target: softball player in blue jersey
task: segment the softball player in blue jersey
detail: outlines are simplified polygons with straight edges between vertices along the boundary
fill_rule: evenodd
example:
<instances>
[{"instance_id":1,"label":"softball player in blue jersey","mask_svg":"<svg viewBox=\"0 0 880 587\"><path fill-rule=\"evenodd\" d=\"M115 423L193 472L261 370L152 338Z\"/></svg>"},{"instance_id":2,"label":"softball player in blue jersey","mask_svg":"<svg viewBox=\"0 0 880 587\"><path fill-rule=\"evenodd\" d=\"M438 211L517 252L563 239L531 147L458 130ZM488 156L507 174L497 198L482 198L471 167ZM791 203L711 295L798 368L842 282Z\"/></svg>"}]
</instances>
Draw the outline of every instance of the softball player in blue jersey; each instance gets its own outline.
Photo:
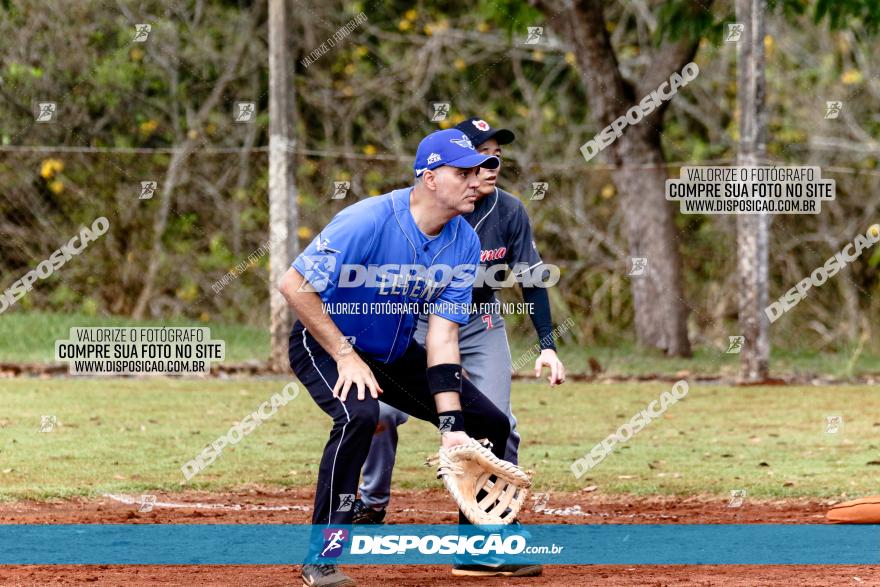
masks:
<instances>
[{"instance_id":1,"label":"softball player in blue jersey","mask_svg":"<svg viewBox=\"0 0 880 587\"><path fill-rule=\"evenodd\" d=\"M358 481L379 417L379 399L405 413L438 425L441 417L453 427L441 434L441 445L446 448L467 442L470 437L489 439L497 456L502 457L510 429L508 417L461 375L458 341L458 327L467 323L473 277L480 256L479 239L461 214L471 212L478 197L479 169L499 166L497 157L477 153L465 133L451 129L432 133L419 144L415 162L416 186L360 201L340 212L296 259L278 287L299 318L290 333L289 364L318 406L332 418L332 428L320 462L312 521L315 527L351 524ZM301 573L304 585L325 587L355 584L333 564L304 564ZM383 304L406 304L432 303L423 346L413 340L418 317L416 313L345 311L349 308L373 308ZM431 271L444 266L470 275L457 275L448 284ZM429 268L416 274L400 266Z\"/></svg>"},{"instance_id":2,"label":"softball player in blue jersey","mask_svg":"<svg viewBox=\"0 0 880 587\"><path fill-rule=\"evenodd\" d=\"M474 228L481 242L480 262L486 267L486 274L491 275L498 265L505 265L517 272L529 271L542 263L535 244L526 210L521 200L496 186L500 167L481 170L480 198L473 211L462 216ZM504 459L517 464L520 437L517 431L510 401L512 365L503 319L496 311L471 314L467 324L460 329L459 346L462 365L469 380L509 417L511 433L506 443ZM361 497L354 503L355 523L382 523L390 496L391 479L397 444L397 426L407 421L407 414L380 402L380 420L363 473L363 482L360 487ZM534 309L531 317L542 351L535 364L535 376L539 376L543 368L549 368L548 380L552 386L565 381L565 370L556 353L552 335L552 321L547 290L541 287L522 287L523 299ZM502 157L501 146L512 142L515 136L510 130L493 128L482 119L472 118L454 127L464 132L480 153ZM472 304L494 309L498 307L495 289L488 286L474 287ZM419 321L415 338L419 342L424 342L428 324L424 319Z\"/></svg>"}]
</instances>

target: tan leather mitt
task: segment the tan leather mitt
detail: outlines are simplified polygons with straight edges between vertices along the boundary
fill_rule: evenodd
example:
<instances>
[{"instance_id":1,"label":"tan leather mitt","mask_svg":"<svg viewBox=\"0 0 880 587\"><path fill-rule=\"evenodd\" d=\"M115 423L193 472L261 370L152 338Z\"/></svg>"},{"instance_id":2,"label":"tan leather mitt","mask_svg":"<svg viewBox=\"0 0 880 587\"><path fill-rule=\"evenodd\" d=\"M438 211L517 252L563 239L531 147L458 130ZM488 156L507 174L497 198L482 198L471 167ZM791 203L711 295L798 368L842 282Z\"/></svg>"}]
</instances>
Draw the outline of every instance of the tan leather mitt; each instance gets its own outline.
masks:
<instances>
[{"instance_id":1,"label":"tan leather mitt","mask_svg":"<svg viewBox=\"0 0 880 587\"><path fill-rule=\"evenodd\" d=\"M828 521L834 523L861 524L876 524L880 523L880 496L871 496L833 505L826 514Z\"/></svg>"},{"instance_id":2,"label":"tan leather mitt","mask_svg":"<svg viewBox=\"0 0 880 587\"><path fill-rule=\"evenodd\" d=\"M441 448L437 457L429 459L429 463L438 464L438 478L442 478L447 489L468 520L477 525L501 525L510 524L516 517L526 499L531 482L528 474L516 465L498 458L485 446L472 438L470 443L456 446L449 449Z\"/></svg>"}]
</instances>

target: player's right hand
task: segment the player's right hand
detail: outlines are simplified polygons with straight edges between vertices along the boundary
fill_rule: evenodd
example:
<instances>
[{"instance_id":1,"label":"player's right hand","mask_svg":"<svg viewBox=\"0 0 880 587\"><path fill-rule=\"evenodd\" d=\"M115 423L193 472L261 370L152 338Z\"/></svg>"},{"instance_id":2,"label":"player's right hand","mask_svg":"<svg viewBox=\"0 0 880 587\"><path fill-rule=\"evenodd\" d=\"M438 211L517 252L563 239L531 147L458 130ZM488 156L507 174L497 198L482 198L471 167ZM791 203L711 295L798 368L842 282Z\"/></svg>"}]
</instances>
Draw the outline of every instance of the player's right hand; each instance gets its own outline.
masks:
<instances>
[{"instance_id":1,"label":"player's right hand","mask_svg":"<svg viewBox=\"0 0 880 587\"><path fill-rule=\"evenodd\" d=\"M365 387L369 389L371 397L375 399L383 392L376 379L369 367L357 353L350 353L340 358L337 362L338 377L332 392L333 396L344 402L352 385L356 385L358 392L358 400L365 400Z\"/></svg>"},{"instance_id":2,"label":"player's right hand","mask_svg":"<svg viewBox=\"0 0 880 587\"><path fill-rule=\"evenodd\" d=\"M441 446L447 449L458 445L470 443L470 438L467 433L460 431L456 431L454 432L444 432L441 436Z\"/></svg>"}]
</instances>

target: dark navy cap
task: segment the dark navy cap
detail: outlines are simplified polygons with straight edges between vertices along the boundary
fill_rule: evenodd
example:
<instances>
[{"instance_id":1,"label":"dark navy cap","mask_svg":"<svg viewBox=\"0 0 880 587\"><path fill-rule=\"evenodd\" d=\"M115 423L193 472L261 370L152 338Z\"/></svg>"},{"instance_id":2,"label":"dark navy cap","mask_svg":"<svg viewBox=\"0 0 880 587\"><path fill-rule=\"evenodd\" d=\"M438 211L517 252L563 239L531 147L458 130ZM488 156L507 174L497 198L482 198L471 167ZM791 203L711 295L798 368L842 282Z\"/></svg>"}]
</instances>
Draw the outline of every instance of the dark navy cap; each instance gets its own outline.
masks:
<instances>
[{"instance_id":1,"label":"dark navy cap","mask_svg":"<svg viewBox=\"0 0 880 587\"><path fill-rule=\"evenodd\" d=\"M431 170L446 165L461 168L483 167L493 169L500 165L500 161L494 156L484 155L477 152L468 136L460 130L452 129L447 129L431 133L421 141L418 147L414 167L416 177L421 176L424 171Z\"/></svg>"},{"instance_id":2,"label":"dark navy cap","mask_svg":"<svg viewBox=\"0 0 880 587\"><path fill-rule=\"evenodd\" d=\"M465 133L476 148L489 139L494 138L500 146L511 143L515 140L515 136L512 131L505 129L497 129L492 127L482 119L473 117L453 127Z\"/></svg>"}]
</instances>

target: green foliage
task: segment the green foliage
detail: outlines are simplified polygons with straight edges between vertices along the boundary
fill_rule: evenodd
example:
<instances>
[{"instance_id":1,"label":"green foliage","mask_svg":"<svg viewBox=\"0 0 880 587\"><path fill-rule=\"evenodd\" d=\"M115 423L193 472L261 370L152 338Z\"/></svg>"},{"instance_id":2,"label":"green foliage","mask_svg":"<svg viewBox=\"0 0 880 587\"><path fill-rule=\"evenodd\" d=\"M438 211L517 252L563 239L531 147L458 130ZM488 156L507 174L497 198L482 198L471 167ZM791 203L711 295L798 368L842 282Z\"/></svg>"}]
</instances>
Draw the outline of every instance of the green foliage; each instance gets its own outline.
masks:
<instances>
[{"instance_id":1,"label":"green foliage","mask_svg":"<svg viewBox=\"0 0 880 587\"><path fill-rule=\"evenodd\" d=\"M518 141L506 148L502 186L527 198L532 181L549 181L552 194L544 202L526 202L543 257L563 267L563 284L551 292L557 321L576 316L580 343L623 346L632 340L632 299L624 268L629 256L620 195L600 157L586 167L577 147L598 131L590 121L580 65L566 46L524 47L525 26L556 26L526 1L411 3L396 1L382 3L348 2L314 6L311 20L294 13L291 40L296 57L307 54L363 8L370 20L306 69L293 63L297 146L309 151L294 155L301 245L305 243L345 205L411 182L410 158L421 136L442 127L426 117L427 101L446 98L454 104L447 127L475 114L516 131ZM0 75L10 100L0 100L0 140L3 144L169 148L181 145L193 133L210 148L241 148L252 129L255 146L268 144L265 42L251 43L218 104L201 125L191 123L229 63L247 4L205 2L198 26L165 12L164 3L149 0L138 6L155 16L149 44L131 43L132 23L94 2L70 3L65 26L82 34L60 35L14 3L0 18L0 32L9 50L0 55ZM2 238L0 264L5 288L99 215L111 218L111 233L66 264L58 280L42 281L14 308L129 315L143 290L146 266L151 260L161 199L136 200L140 180L166 181L171 154L15 152L0 156ZM164 230L149 316L238 321L265 328L268 297L265 258L216 296L210 286L267 240L268 158L263 150L248 154L195 151L182 165ZM767 65L768 153L785 161L874 170L877 157L863 153L813 149L813 136L831 136L843 127L821 119L822 97L840 95L866 136L878 136L880 125L857 50L868 56L878 52L860 33L874 19L875 4L851 2L825 3L783 0L768 13ZM616 2L603 7L622 69L630 80L642 76L658 43L699 38L700 78L671 101L661 130L664 153L669 161L733 160L737 139L735 47L720 42L723 24L734 21L731 2L673 2L647 2L656 26L631 4ZM838 174L838 198L828 216L774 219L771 296L782 293L834 252L827 243L869 213L864 195L878 192L876 175ZM688 303L693 307L692 334L715 341L726 327L716 291L735 292L731 218L685 218L677 215ZM827 345L839 353L849 348L839 324L840 288L829 283L773 329L778 340ZM62 96L64 124L34 125L29 114L30 96ZM880 256L875 252L848 272L856 292L878 291ZM255 126L231 123L231 102L245 97L257 100L260 113ZM880 296L857 294L860 309L873 325L880 314ZM351 180L351 194L343 201L329 201L333 181ZM61 160L64 170L44 179L39 172L47 159ZM528 319L510 320L516 338L533 336ZM832 343L816 331L815 323L836 331ZM40 60L25 60L18 52L24 42ZM853 29L855 39L829 31ZM561 37L550 27L546 37Z\"/></svg>"},{"instance_id":2,"label":"green foliage","mask_svg":"<svg viewBox=\"0 0 880 587\"><path fill-rule=\"evenodd\" d=\"M655 35L657 45L664 40L678 41L682 39L689 40L698 40L704 37L720 41L724 32L724 23L731 21L730 15L707 9L707 3L688 0L669 0L662 3L657 10L657 25ZM715 6L709 2L708 6Z\"/></svg>"},{"instance_id":3,"label":"green foliage","mask_svg":"<svg viewBox=\"0 0 880 587\"><path fill-rule=\"evenodd\" d=\"M814 19L817 24L827 17L832 29L841 29L845 27L855 27L862 26L871 33L876 33L880 24L880 4L874 0L816 0Z\"/></svg>"},{"instance_id":4,"label":"green foliage","mask_svg":"<svg viewBox=\"0 0 880 587\"><path fill-rule=\"evenodd\" d=\"M669 0L660 4L657 14L657 24L656 37L658 43L666 38L670 40L707 38L718 44L726 32L725 23L735 22L736 18L733 3L714 3L694 2L690 0ZM818 25L827 18L829 27L833 30L864 28L868 33L876 33L880 24L880 3L872 0L768 0L768 11L779 11L793 24L812 6L813 21Z\"/></svg>"},{"instance_id":5,"label":"green foliage","mask_svg":"<svg viewBox=\"0 0 880 587\"><path fill-rule=\"evenodd\" d=\"M817 25L827 18L829 27L833 30L840 30L848 28L857 29L861 28L874 35L880 26L880 4L874 0L768 0L768 9L773 10L780 10L789 20L794 21L803 14L808 13L812 5L812 19Z\"/></svg>"},{"instance_id":6,"label":"green foliage","mask_svg":"<svg viewBox=\"0 0 880 587\"><path fill-rule=\"evenodd\" d=\"M509 39L516 37L524 37L529 26L542 26L546 20L543 13L529 3L522 0L479 0L476 13L500 29L505 30Z\"/></svg>"}]
</instances>

